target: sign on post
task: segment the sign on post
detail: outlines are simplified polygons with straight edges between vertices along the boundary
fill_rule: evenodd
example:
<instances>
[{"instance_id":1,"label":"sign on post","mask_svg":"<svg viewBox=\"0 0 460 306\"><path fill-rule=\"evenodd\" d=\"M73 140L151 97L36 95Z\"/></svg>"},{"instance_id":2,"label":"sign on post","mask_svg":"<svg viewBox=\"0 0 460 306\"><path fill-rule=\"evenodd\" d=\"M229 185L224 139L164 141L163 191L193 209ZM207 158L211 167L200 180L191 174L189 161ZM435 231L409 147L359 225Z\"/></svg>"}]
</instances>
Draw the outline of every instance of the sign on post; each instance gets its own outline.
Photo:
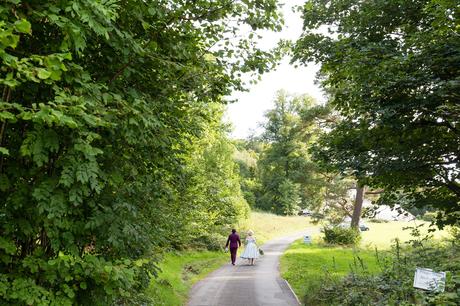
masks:
<instances>
[{"instance_id":1,"label":"sign on post","mask_svg":"<svg viewBox=\"0 0 460 306\"><path fill-rule=\"evenodd\" d=\"M434 272L433 270L424 268L417 268L415 274L413 287L417 288L431 291L444 292L446 279L446 272Z\"/></svg>"},{"instance_id":2,"label":"sign on post","mask_svg":"<svg viewBox=\"0 0 460 306\"><path fill-rule=\"evenodd\" d=\"M306 235L304 238L304 243L307 244L311 244L312 243L311 236Z\"/></svg>"}]
</instances>

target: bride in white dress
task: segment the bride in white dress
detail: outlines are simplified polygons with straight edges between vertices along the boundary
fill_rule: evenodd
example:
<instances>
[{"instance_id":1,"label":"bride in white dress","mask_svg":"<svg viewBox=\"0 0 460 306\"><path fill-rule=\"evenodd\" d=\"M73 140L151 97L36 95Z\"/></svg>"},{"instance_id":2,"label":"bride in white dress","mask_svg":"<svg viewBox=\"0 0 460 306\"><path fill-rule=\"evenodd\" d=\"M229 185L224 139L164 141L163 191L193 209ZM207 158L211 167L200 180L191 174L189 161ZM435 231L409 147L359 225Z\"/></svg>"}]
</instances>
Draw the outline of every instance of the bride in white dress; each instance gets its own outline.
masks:
<instances>
[{"instance_id":1,"label":"bride in white dress","mask_svg":"<svg viewBox=\"0 0 460 306\"><path fill-rule=\"evenodd\" d=\"M254 265L255 259L259 257L259 252L258 248L256 244L256 240L253 236L253 232L251 229L247 234L246 241L246 245L242 255L240 257L244 259L248 259L250 265Z\"/></svg>"}]
</instances>

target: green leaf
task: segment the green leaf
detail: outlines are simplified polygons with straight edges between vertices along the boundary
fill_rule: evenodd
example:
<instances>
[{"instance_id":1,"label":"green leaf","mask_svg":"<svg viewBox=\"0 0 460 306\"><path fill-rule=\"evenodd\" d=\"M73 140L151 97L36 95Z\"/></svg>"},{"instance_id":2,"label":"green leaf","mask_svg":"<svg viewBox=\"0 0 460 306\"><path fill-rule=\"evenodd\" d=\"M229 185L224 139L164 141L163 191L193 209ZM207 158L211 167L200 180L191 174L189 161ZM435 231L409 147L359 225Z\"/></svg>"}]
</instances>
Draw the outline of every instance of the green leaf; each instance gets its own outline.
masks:
<instances>
[{"instance_id":1,"label":"green leaf","mask_svg":"<svg viewBox=\"0 0 460 306\"><path fill-rule=\"evenodd\" d=\"M75 292L73 290L69 289L67 290L65 290L68 296L73 299L75 296Z\"/></svg>"},{"instance_id":2,"label":"green leaf","mask_svg":"<svg viewBox=\"0 0 460 306\"><path fill-rule=\"evenodd\" d=\"M1 147L0 148L0 153L4 155L9 155L9 150L7 148Z\"/></svg>"},{"instance_id":3,"label":"green leaf","mask_svg":"<svg viewBox=\"0 0 460 306\"><path fill-rule=\"evenodd\" d=\"M10 112L3 110L0 113L0 121L8 120L12 121L16 121L16 117Z\"/></svg>"},{"instance_id":4,"label":"green leaf","mask_svg":"<svg viewBox=\"0 0 460 306\"><path fill-rule=\"evenodd\" d=\"M7 240L7 239L0 237L0 249L3 249L7 254L11 254L11 255L15 253L16 251L16 245L12 242Z\"/></svg>"},{"instance_id":5,"label":"green leaf","mask_svg":"<svg viewBox=\"0 0 460 306\"><path fill-rule=\"evenodd\" d=\"M68 52L63 54L62 53L62 57L63 59L72 60L72 54Z\"/></svg>"},{"instance_id":6,"label":"green leaf","mask_svg":"<svg viewBox=\"0 0 460 306\"><path fill-rule=\"evenodd\" d=\"M10 31L0 31L0 43L4 45L5 46L10 47L14 49L17 45L19 41L19 35L12 34L12 33L11 29ZM1 56L4 58L7 56L3 55Z\"/></svg>"},{"instance_id":7,"label":"green leaf","mask_svg":"<svg viewBox=\"0 0 460 306\"><path fill-rule=\"evenodd\" d=\"M48 79L52 74L53 73L43 68L40 68L36 71L38 71L38 74L37 74L40 79Z\"/></svg>"},{"instance_id":8,"label":"green leaf","mask_svg":"<svg viewBox=\"0 0 460 306\"><path fill-rule=\"evenodd\" d=\"M150 28L151 27L149 23L142 21L142 27L146 30Z\"/></svg>"},{"instance_id":9,"label":"green leaf","mask_svg":"<svg viewBox=\"0 0 460 306\"><path fill-rule=\"evenodd\" d=\"M31 34L31 26L30 22L25 19L22 19L15 22L14 25L17 31L23 33L27 34Z\"/></svg>"},{"instance_id":10,"label":"green leaf","mask_svg":"<svg viewBox=\"0 0 460 306\"><path fill-rule=\"evenodd\" d=\"M53 70L50 75L51 79L55 81L59 80L61 79L62 71L58 70Z\"/></svg>"}]
</instances>

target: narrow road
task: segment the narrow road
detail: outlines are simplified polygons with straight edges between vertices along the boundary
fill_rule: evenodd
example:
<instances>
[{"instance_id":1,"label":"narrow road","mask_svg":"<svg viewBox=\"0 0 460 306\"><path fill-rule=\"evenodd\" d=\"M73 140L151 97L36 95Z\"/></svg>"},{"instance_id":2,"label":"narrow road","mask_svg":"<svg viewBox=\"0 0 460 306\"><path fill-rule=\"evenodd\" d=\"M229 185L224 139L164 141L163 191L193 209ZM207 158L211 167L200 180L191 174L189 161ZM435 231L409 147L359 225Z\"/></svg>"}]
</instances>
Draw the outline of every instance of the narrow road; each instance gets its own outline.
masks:
<instances>
[{"instance_id":1,"label":"narrow road","mask_svg":"<svg viewBox=\"0 0 460 306\"><path fill-rule=\"evenodd\" d=\"M265 254L259 258L254 266L247 265L247 261L239 258L235 267L230 262L219 269L213 272L204 279L196 284L191 291L191 297L187 306L292 306L300 305L286 281L281 278L278 270L279 264L279 258L287 247L294 241L299 238L312 231L307 230L285 237L273 240L260 247L264 250Z\"/></svg>"}]
</instances>

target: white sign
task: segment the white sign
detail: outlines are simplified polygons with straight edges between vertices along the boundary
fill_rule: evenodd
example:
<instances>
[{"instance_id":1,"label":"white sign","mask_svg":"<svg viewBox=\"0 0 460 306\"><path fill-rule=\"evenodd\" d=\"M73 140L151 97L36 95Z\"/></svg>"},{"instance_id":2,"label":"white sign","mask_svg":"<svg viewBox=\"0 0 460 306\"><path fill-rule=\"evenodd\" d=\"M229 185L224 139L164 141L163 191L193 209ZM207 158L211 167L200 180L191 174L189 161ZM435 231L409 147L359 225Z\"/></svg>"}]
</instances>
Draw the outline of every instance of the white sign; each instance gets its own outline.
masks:
<instances>
[{"instance_id":1,"label":"white sign","mask_svg":"<svg viewBox=\"0 0 460 306\"><path fill-rule=\"evenodd\" d=\"M433 291L444 292L446 279L446 272L435 272L430 269L422 268L417 268L415 274L413 287L421 289Z\"/></svg>"},{"instance_id":2,"label":"white sign","mask_svg":"<svg viewBox=\"0 0 460 306\"><path fill-rule=\"evenodd\" d=\"M304 237L304 243L307 244L311 244L312 242L311 237L307 235L307 236Z\"/></svg>"}]
</instances>

